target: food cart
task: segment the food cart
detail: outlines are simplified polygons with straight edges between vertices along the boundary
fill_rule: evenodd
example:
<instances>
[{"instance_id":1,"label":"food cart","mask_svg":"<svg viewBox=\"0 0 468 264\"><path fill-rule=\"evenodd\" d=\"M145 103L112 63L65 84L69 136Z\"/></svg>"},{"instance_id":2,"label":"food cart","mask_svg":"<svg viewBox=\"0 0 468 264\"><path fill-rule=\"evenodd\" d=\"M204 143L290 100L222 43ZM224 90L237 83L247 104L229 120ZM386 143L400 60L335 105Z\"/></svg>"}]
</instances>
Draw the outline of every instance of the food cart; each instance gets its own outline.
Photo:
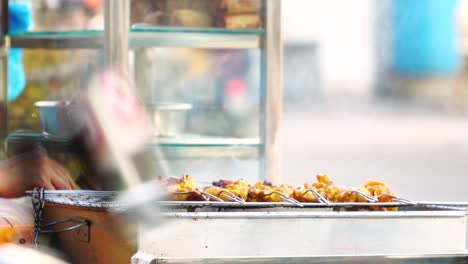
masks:
<instances>
[{"instance_id":1,"label":"food cart","mask_svg":"<svg viewBox=\"0 0 468 264\"><path fill-rule=\"evenodd\" d=\"M467 217L464 203L443 203L411 201L385 193L377 197L353 190L354 200L346 202L329 199L310 186L301 195L310 194L314 201L300 200L280 192L273 193L279 201L248 201L226 190L221 198L199 189L175 192L173 197L192 195L205 199L169 199L165 201L153 201L162 208L160 215L164 218L160 226L149 228L115 217L115 213L132 215L129 205L115 200L119 192L86 190L74 191L31 191L35 213L36 235L56 233L55 242L74 262L103 263L154 263L388 263L465 263L467 259ZM6 24L8 1L2 1L2 43L6 55L10 48L39 49L95 49L103 59L103 67L118 65L133 73L138 94L152 103L155 87L151 83L152 72L148 71L153 60L151 48L158 47L228 50L256 50L259 57L258 82L259 91L258 136L242 138L230 136L221 137L172 135L173 131L180 133L180 126L159 132L148 145L153 149L162 150L167 162L185 163L187 159L205 160L204 166L215 167L216 158L236 156L256 160L257 176L233 176L237 178L245 177L250 180L266 180L274 184L280 184L280 131L282 91L282 49L280 25L281 0L266 0L252 10L239 21L225 15L213 22L192 3L190 7L176 8L176 3L187 6L189 1L160 1L168 4L157 8L146 20L132 11L145 10L148 6L139 7L130 1L105 0L103 4L104 24L102 30L92 30L24 32L9 34ZM49 146L69 146L66 139L41 132L37 133L10 131L5 122L2 133L8 135L9 143L17 141L37 142ZM213 10L227 12L233 7L235 14L243 14L243 1L224 1ZM3 78L1 98L7 106L7 79ZM171 111L185 111L192 108L185 103L167 108ZM7 56L2 56L1 73L5 77L7 70ZM202 6L213 8L211 1L195 1ZM226 90L236 94L240 86L234 86ZM244 1L247 9L252 1Z\"/></svg>"}]
</instances>

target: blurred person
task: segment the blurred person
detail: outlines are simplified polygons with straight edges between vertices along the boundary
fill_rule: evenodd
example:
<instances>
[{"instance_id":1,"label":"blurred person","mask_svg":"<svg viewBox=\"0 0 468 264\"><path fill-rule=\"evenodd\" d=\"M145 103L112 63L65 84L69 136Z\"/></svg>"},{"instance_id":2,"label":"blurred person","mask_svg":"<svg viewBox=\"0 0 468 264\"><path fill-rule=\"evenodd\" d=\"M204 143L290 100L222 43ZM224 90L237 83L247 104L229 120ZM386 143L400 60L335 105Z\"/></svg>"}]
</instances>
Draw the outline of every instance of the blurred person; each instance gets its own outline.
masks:
<instances>
[{"instance_id":1,"label":"blurred person","mask_svg":"<svg viewBox=\"0 0 468 264\"><path fill-rule=\"evenodd\" d=\"M458 73L454 79L454 86L451 92L451 96L449 99L449 105L452 110L457 112L466 113L468 112L468 91L467 87L468 79L468 57L465 55L468 54L468 0L461 0L458 4L456 16L456 23L460 40L460 51L463 56L463 62L462 69Z\"/></svg>"},{"instance_id":2,"label":"blurred person","mask_svg":"<svg viewBox=\"0 0 468 264\"><path fill-rule=\"evenodd\" d=\"M63 22L59 25L59 30L82 30L86 29L87 18L86 9L85 11L83 0L62 0L60 7L63 14Z\"/></svg>"},{"instance_id":3,"label":"blurred person","mask_svg":"<svg viewBox=\"0 0 468 264\"><path fill-rule=\"evenodd\" d=\"M0 197L10 198L22 196L26 190L34 189L35 187L49 189L75 189L76 185L71 179L67 171L56 162L51 159L42 151L38 150L20 155L7 160L0 161ZM22 62L22 49L11 49L9 54L8 71L8 100L14 100L24 91L26 80ZM13 2L9 4L9 22L10 32L19 32L28 30L32 23L32 17L31 4L27 2ZM3 113L1 118L5 118L5 113ZM0 107L5 110L5 105Z\"/></svg>"},{"instance_id":4,"label":"blurred person","mask_svg":"<svg viewBox=\"0 0 468 264\"><path fill-rule=\"evenodd\" d=\"M102 5L100 0L84 0L84 4L88 12L89 18L86 27L89 30L103 30L104 28L104 18L102 10Z\"/></svg>"},{"instance_id":5,"label":"blurred person","mask_svg":"<svg viewBox=\"0 0 468 264\"><path fill-rule=\"evenodd\" d=\"M43 188L49 190L76 189L77 187L66 170L59 164L55 161L49 158L46 153L39 150L28 153L24 153L10 159L0 161L0 197L7 198L19 197L24 195L25 191L34 189L35 188Z\"/></svg>"}]
</instances>

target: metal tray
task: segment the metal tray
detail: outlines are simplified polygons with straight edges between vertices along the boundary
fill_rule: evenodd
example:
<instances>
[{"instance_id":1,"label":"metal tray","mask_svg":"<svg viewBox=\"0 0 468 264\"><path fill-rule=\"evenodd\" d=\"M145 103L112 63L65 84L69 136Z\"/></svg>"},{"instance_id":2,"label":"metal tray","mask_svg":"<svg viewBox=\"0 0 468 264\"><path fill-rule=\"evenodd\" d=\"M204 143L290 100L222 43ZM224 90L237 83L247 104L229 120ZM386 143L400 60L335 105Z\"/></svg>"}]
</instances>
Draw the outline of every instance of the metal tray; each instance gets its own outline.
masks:
<instances>
[{"instance_id":1,"label":"metal tray","mask_svg":"<svg viewBox=\"0 0 468 264\"><path fill-rule=\"evenodd\" d=\"M153 256L157 259L174 258L203 259L218 258L222 259L243 257L256 258L291 258L321 256L366 255L392 255L441 254L466 252L466 211L436 211L358 212L310 211L249 212L175 212L165 213L166 217L172 220L163 227L150 230L141 230L139 238L139 250Z\"/></svg>"}]
</instances>

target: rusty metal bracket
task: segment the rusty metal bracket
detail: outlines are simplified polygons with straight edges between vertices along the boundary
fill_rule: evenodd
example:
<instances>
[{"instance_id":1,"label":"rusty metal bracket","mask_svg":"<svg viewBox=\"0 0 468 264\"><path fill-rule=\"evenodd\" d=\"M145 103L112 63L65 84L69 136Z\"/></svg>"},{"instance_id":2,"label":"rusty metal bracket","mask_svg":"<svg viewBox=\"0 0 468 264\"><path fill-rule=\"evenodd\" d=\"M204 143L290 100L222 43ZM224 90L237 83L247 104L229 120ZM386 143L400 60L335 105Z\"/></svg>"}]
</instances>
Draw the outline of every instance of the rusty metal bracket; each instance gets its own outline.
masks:
<instances>
[{"instance_id":1,"label":"rusty metal bracket","mask_svg":"<svg viewBox=\"0 0 468 264\"><path fill-rule=\"evenodd\" d=\"M82 226L75 230L75 238L80 241L83 242L89 243L90 239L90 226L89 224L87 225Z\"/></svg>"}]
</instances>

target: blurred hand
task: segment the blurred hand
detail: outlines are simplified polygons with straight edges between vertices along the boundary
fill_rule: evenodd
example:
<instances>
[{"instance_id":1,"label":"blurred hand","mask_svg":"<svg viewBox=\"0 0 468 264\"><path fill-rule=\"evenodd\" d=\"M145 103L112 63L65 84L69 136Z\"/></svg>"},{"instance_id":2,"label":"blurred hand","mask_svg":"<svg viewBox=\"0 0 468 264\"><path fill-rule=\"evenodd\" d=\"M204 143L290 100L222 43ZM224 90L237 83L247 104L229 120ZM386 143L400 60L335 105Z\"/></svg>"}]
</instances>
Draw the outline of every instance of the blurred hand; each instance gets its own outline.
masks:
<instances>
[{"instance_id":1,"label":"blurred hand","mask_svg":"<svg viewBox=\"0 0 468 264\"><path fill-rule=\"evenodd\" d=\"M31 190L35 188L43 188L47 190L63 190L76 189L77 187L70 177L67 171L59 164L55 161L51 159L44 153L40 151L36 151L34 152L22 154L8 160L0 161L0 197L9 198L23 196L26 190Z\"/></svg>"}]
</instances>

